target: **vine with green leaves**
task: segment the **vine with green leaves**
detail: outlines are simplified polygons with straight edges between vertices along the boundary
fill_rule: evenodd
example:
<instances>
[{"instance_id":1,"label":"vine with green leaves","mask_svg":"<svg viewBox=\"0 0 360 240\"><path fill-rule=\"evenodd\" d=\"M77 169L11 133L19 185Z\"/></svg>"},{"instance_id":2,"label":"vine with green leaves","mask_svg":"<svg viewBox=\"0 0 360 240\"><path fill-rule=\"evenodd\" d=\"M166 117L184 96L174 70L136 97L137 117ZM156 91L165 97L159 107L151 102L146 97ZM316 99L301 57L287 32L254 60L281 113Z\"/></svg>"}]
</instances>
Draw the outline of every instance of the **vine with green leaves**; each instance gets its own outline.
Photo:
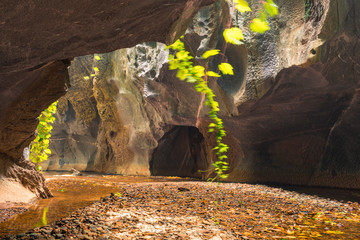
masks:
<instances>
[{"instance_id":1,"label":"vine with green leaves","mask_svg":"<svg viewBox=\"0 0 360 240\"><path fill-rule=\"evenodd\" d=\"M30 154L29 158L32 162L36 164L37 171L41 171L40 163L48 159L48 155L51 154L51 150L49 148L49 140L51 136L51 132L53 128L51 125L55 120L54 116L56 112L58 100L57 102L52 103L49 107L42 112L38 118L39 119L39 123L36 130L37 135L35 139L31 142L30 147Z\"/></svg>"},{"instance_id":2,"label":"vine with green leaves","mask_svg":"<svg viewBox=\"0 0 360 240\"><path fill-rule=\"evenodd\" d=\"M56 101L43 111L38 118L39 119L39 123L36 130L37 135L35 139L31 142L30 147L30 153L29 160L36 164L37 172L42 170L40 163L48 159L48 155L51 154L51 150L49 149L49 145L51 136L51 132L53 128L51 125L55 120L55 114L57 109L57 105L58 101ZM97 67L93 67L92 72L89 76L84 76L84 79L87 80L91 77L95 77L99 70ZM99 61L100 57L98 55L94 55L94 60Z\"/></svg>"},{"instance_id":3,"label":"vine with green leaves","mask_svg":"<svg viewBox=\"0 0 360 240\"><path fill-rule=\"evenodd\" d=\"M233 75L233 68L230 63L224 62L220 63L218 66L219 73L212 71L208 71L201 65L194 65L192 61L193 57L186 49L181 37L166 48L175 51L175 54L169 54L169 70L177 70L177 78L184 81L194 84L196 91L204 94L206 98L205 105L210 106L209 117L212 121L209 125L209 132L216 132L216 139L217 145L212 149L216 151L217 160L211 165L213 165L216 176L208 180L213 181L228 178L229 163L224 160L228 158L226 154L229 148L229 146L223 142L223 139L226 135L224 128L222 119L220 119L217 113L219 112L219 104L215 99L215 95L211 88L208 86L207 77L221 78L220 71L222 75ZM260 11L259 16L251 21L250 28L253 32L262 34L270 29L268 17L275 17L278 13L278 6L271 0L264 1L260 1L263 3L263 10ZM224 30L223 35L226 42L231 44L238 45L245 44L241 41L244 40L243 31L237 27L233 27ZM239 12L243 13L252 11L247 1L243 0L228 0ZM202 58L207 59L220 53L220 49L212 49L202 53Z\"/></svg>"}]
</instances>

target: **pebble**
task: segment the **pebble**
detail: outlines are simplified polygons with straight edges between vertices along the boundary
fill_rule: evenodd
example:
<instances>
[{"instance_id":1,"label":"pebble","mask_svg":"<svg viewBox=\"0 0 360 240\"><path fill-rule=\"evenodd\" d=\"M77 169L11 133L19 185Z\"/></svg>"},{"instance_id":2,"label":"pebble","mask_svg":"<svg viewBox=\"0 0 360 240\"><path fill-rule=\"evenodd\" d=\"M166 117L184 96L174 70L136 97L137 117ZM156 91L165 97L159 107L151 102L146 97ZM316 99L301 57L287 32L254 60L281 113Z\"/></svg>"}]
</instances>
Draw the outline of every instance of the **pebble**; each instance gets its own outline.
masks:
<instances>
[{"instance_id":1,"label":"pebble","mask_svg":"<svg viewBox=\"0 0 360 240\"><path fill-rule=\"evenodd\" d=\"M46 226L29 230L26 234L19 234L15 236L9 236L4 239L105 239L194 239L228 240L243 239L258 239L248 235L250 231L268 234L266 238L278 233L268 233L263 230L267 227L260 225L268 220L271 225L271 229L285 227L291 222L296 222L303 216L316 216L312 213L317 209L324 211L336 211L340 212L353 210L359 212L358 204L340 202L263 186L257 186L245 184L221 184L219 188L216 183L188 183L161 183L145 185L127 184L119 185L119 189L123 189L119 198L114 194L102 198L88 207L80 209L66 217ZM341 223L337 223L336 227L344 229L345 225ZM324 231L328 230L330 226L326 226ZM258 221L265 218L263 222ZM284 208L283 212L280 208Z\"/></svg>"},{"instance_id":2,"label":"pebble","mask_svg":"<svg viewBox=\"0 0 360 240\"><path fill-rule=\"evenodd\" d=\"M7 220L14 215L20 214L25 212L29 210L28 209L23 207L11 207L7 208L1 208L0 211L0 223L5 221Z\"/></svg>"}]
</instances>

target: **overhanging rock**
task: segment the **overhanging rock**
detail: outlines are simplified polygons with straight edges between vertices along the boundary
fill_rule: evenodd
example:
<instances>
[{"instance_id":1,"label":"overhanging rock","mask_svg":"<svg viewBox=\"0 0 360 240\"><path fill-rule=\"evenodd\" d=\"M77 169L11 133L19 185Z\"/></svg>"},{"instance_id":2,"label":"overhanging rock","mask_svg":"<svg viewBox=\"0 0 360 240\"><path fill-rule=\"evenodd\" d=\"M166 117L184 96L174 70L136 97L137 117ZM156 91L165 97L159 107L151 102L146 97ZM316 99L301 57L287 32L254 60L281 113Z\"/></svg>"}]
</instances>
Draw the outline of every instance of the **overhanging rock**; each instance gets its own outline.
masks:
<instances>
[{"instance_id":1,"label":"overhanging rock","mask_svg":"<svg viewBox=\"0 0 360 240\"><path fill-rule=\"evenodd\" d=\"M131 0L90 1L86 0L72 1L15 1L5 0L0 3L1 14L0 19L0 114L0 177L14 180L28 187L38 196L47 197L52 194L46 190L43 177L37 173L31 164L26 166L33 178L24 177L22 151L34 137L34 133L37 123L37 117L41 111L64 94L69 86L69 79L67 69L70 63L69 59L87 54L112 51L118 49L132 46L147 41L171 41L185 29L193 14L197 12L200 7L214 2L214 0Z\"/></svg>"}]
</instances>

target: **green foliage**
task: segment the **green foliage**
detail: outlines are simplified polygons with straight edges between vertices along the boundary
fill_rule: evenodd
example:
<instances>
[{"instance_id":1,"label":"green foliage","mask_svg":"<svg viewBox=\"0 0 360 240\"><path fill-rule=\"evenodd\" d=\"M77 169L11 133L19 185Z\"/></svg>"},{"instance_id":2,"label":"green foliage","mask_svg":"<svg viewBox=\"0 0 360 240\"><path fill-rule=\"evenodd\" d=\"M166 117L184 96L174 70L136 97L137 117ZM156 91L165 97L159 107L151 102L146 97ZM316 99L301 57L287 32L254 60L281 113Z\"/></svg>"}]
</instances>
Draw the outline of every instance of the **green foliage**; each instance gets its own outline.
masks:
<instances>
[{"instance_id":1,"label":"green foliage","mask_svg":"<svg viewBox=\"0 0 360 240\"><path fill-rule=\"evenodd\" d=\"M237 45L243 44L244 43L240 41L244 39L244 37L241 29L237 28L233 27L235 28L226 29L224 30L223 35L225 39L226 42Z\"/></svg>"},{"instance_id":2,"label":"green foliage","mask_svg":"<svg viewBox=\"0 0 360 240\"><path fill-rule=\"evenodd\" d=\"M99 72L99 68L97 67L93 67L92 69L92 73L88 76L86 76L82 77L86 80L89 80L91 76L92 77L95 77ZM95 62L101 60L101 57L97 55L96 56L95 54L93 60L94 58Z\"/></svg>"},{"instance_id":3,"label":"green foliage","mask_svg":"<svg viewBox=\"0 0 360 240\"><path fill-rule=\"evenodd\" d=\"M41 172L41 166L38 164L48 159L48 154L51 154L51 150L49 148L49 140L51 136L51 131L53 128L51 125L55 120L54 114L56 113L57 105L58 101L56 101L47 108L41 114L38 118L39 119L39 123L36 130L37 134L36 138L31 142L30 153L30 160L36 164L36 169Z\"/></svg>"},{"instance_id":4,"label":"green foliage","mask_svg":"<svg viewBox=\"0 0 360 240\"><path fill-rule=\"evenodd\" d=\"M268 21L268 16L273 17L277 15L278 15L278 9L277 5L272 1L274 0L265 0L267 1L263 3L264 7L264 10L260 12L260 16L258 18L254 18L251 23L250 25L250 29L254 32L262 34L269 30L270 30L269 22Z\"/></svg>"},{"instance_id":5,"label":"green foliage","mask_svg":"<svg viewBox=\"0 0 360 240\"><path fill-rule=\"evenodd\" d=\"M203 93L206 97L205 105L210 106L209 117L212 121L209 125L209 132L215 132L216 136L217 146L212 149L216 151L216 153L218 160L213 163L214 170L217 175L213 178L208 179L212 181L219 179L224 179L228 177L229 164L224 160L228 158L226 154L229 148L222 140L226 135L222 120L218 117L217 112L219 112L219 104L215 99L215 95L212 90L208 86L206 79L209 77L222 77L219 73L212 71L207 71L204 67L199 65L193 66L192 57L189 52L185 50L184 43L179 39L174 43L166 48L171 49L176 53L174 54L169 54L169 70L177 70L177 77L181 80L194 84L196 91ZM250 25L250 29L254 32L259 33L263 33L270 29L268 20L268 16L273 17L278 14L278 6L271 0L263 1L264 10L260 12L260 16L253 19ZM244 39L243 33L241 29L236 27L232 27L224 30L223 35L226 42L237 45L243 44L242 40ZM247 1L245 0L227 0L228 2L232 1L238 11L243 13L252 11ZM218 65L218 70L224 75L233 75L233 67L228 62L223 62ZM220 50L216 49L210 49L201 56L204 59L220 54Z\"/></svg>"},{"instance_id":6,"label":"green foliage","mask_svg":"<svg viewBox=\"0 0 360 240\"><path fill-rule=\"evenodd\" d=\"M218 65L219 70L221 71L223 75L231 75L235 74L233 72L233 66L232 68L231 64L227 63L222 63Z\"/></svg>"},{"instance_id":7,"label":"green foliage","mask_svg":"<svg viewBox=\"0 0 360 240\"><path fill-rule=\"evenodd\" d=\"M238 11L243 13L248 11L252 11L248 4L245 0L235 0L233 1L235 4L235 6Z\"/></svg>"},{"instance_id":8,"label":"green foliage","mask_svg":"<svg viewBox=\"0 0 360 240\"><path fill-rule=\"evenodd\" d=\"M269 23L268 21L264 21L259 18L255 18L250 25L250 29L255 32L260 33L264 33L270 29Z\"/></svg>"},{"instance_id":9,"label":"green foliage","mask_svg":"<svg viewBox=\"0 0 360 240\"><path fill-rule=\"evenodd\" d=\"M254 32L259 33L264 33L270 29L268 20L268 16L273 17L278 15L278 8L276 4L275 4L273 0L267 0L263 2L263 9L264 10L260 11L259 17L253 19L250 25L250 29ZM226 41L233 44L241 44L240 40L244 37L238 38L234 37L235 33L239 37L241 32L241 37L243 32L238 28L233 28L224 30L224 36ZM227 0L228 2L232 1L238 11L242 13L252 11L247 1L245 0Z\"/></svg>"},{"instance_id":10,"label":"green foliage","mask_svg":"<svg viewBox=\"0 0 360 240\"><path fill-rule=\"evenodd\" d=\"M221 51L217 49L212 49L214 50L209 50L205 52L202 56L205 60L206 59L212 56L216 55Z\"/></svg>"},{"instance_id":11,"label":"green foliage","mask_svg":"<svg viewBox=\"0 0 360 240\"><path fill-rule=\"evenodd\" d=\"M277 14L278 16L278 9L277 5L272 1L274 0L267 0L266 4L265 2L264 4L264 8L267 13L272 17L276 16Z\"/></svg>"},{"instance_id":12,"label":"green foliage","mask_svg":"<svg viewBox=\"0 0 360 240\"><path fill-rule=\"evenodd\" d=\"M189 52L185 50L184 43L179 39L173 44L166 48L176 51L175 55L169 54L169 68L172 69L177 70L177 77L181 80L185 80L190 83L193 83L196 90L197 91L205 94L206 98L205 105L210 106L209 117L214 122L209 125L209 132L216 132L217 146L213 149L215 150L219 160L214 163L215 172L217 175L213 180L220 178L225 178L229 175L225 173L229 168L227 162L220 160L227 158L226 153L229 147L221 141L226 134L224 129L222 120L216 115L219 110L219 103L215 99L215 95L212 90L208 86L207 82L204 78L205 76L214 77L220 77L221 75L212 71L205 72L205 68L199 65L193 66L191 59L193 59ZM203 58L207 58L218 54L219 50L212 50L204 53Z\"/></svg>"},{"instance_id":13,"label":"green foliage","mask_svg":"<svg viewBox=\"0 0 360 240\"><path fill-rule=\"evenodd\" d=\"M206 74L207 75L211 77L221 77L221 75L219 75L219 74L212 71L207 71Z\"/></svg>"}]
</instances>

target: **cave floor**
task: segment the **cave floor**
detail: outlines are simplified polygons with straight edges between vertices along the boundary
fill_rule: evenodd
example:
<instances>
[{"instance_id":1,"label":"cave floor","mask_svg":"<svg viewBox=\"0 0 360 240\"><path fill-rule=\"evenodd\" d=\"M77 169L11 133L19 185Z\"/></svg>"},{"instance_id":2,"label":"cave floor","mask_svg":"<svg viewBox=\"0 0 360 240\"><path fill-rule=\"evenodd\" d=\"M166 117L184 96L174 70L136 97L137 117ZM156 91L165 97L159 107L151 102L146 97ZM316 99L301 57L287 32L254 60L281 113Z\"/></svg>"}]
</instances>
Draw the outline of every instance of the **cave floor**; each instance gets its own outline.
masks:
<instances>
[{"instance_id":1,"label":"cave floor","mask_svg":"<svg viewBox=\"0 0 360 240\"><path fill-rule=\"evenodd\" d=\"M54 177L48 176L48 184L55 196L53 199L39 200L29 211L0 224L0 232L3 237L5 233L12 234L6 239L210 239L214 240L223 239L360 239L360 207L359 203L333 200L298 193L268 186L236 183L224 183L220 184L194 181L177 178L157 178L125 177L121 180L118 176L101 176L93 178L86 177ZM38 222L41 226L42 212L48 207L47 220L49 225L34 228L21 234Z\"/></svg>"}]
</instances>

